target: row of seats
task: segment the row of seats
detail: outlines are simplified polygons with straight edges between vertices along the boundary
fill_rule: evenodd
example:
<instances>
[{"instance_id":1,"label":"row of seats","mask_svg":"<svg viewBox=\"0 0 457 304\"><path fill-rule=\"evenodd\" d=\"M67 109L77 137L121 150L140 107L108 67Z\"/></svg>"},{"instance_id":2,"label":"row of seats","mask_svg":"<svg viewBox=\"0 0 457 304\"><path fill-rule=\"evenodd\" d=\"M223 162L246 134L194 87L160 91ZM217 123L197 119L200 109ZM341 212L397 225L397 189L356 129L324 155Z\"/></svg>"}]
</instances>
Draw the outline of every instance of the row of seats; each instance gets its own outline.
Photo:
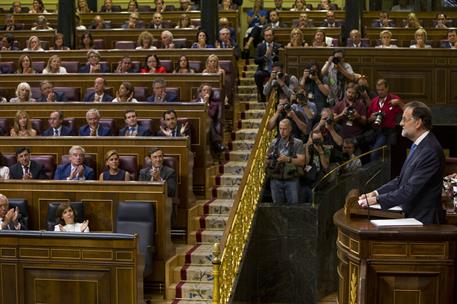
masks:
<instances>
[{"instance_id":1,"label":"row of seats","mask_svg":"<svg viewBox=\"0 0 457 304\"><path fill-rule=\"evenodd\" d=\"M140 165L136 155L124 155L120 154L119 157L120 163L119 167L129 173L131 177L131 180L137 180L139 177L139 170L150 166L150 159L146 156ZM52 180L54 178L54 174L57 167L57 163L56 156L52 154L32 154L31 159L43 165L48 179ZM165 156L163 164L175 170L178 177L180 173L177 157L172 156ZM97 174L97 154L85 153L84 164L92 168ZM13 166L17 161L16 154L3 154L3 159L5 166ZM70 162L69 155L62 155L59 165L67 164ZM96 176L98 180L98 175L96 175ZM99 174L103 172L98 172Z\"/></svg>"},{"instance_id":2,"label":"row of seats","mask_svg":"<svg viewBox=\"0 0 457 304\"><path fill-rule=\"evenodd\" d=\"M381 45L381 40L377 38L374 42L368 38L362 38L361 40L362 46L367 47L372 47ZM439 41L432 40L428 40L426 41L426 45L430 45L434 48L439 48L443 46L441 45L448 43L448 39L443 39ZM398 39L392 39L391 38L390 43L399 47L408 47L411 45L417 44L415 40L410 40L408 45L400 45ZM348 46L348 47L352 46L353 41L351 38L347 38L347 42L346 46Z\"/></svg>"}]
</instances>

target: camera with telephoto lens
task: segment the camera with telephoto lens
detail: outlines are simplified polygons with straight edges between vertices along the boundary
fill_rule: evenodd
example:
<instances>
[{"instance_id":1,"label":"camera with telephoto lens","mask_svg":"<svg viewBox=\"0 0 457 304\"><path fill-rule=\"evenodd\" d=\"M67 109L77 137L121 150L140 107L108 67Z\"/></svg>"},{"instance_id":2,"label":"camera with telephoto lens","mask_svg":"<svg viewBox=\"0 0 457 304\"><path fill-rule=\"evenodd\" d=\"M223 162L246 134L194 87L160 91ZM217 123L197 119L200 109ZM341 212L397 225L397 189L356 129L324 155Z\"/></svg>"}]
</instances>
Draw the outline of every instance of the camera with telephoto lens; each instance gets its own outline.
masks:
<instances>
[{"instance_id":1,"label":"camera with telephoto lens","mask_svg":"<svg viewBox=\"0 0 457 304\"><path fill-rule=\"evenodd\" d=\"M377 111L379 112L374 113L375 117L375 120L373 124L375 127L379 127L381 124L384 118L384 114L385 115L382 111Z\"/></svg>"},{"instance_id":2,"label":"camera with telephoto lens","mask_svg":"<svg viewBox=\"0 0 457 304\"><path fill-rule=\"evenodd\" d=\"M334 121L333 120L331 117L329 117L325 119L325 122L330 125L331 123L332 125Z\"/></svg>"},{"instance_id":3,"label":"camera with telephoto lens","mask_svg":"<svg viewBox=\"0 0 457 304\"><path fill-rule=\"evenodd\" d=\"M315 75L316 77L317 73L316 69L312 68L309 70L309 75L314 77Z\"/></svg>"},{"instance_id":4,"label":"camera with telephoto lens","mask_svg":"<svg viewBox=\"0 0 457 304\"><path fill-rule=\"evenodd\" d=\"M292 109L290 104L288 103L287 103L283 105L283 111L286 113L290 112Z\"/></svg>"},{"instance_id":5,"label":"camera with telephoto lens","mask_svg":"<svg viewBox=\"0 0 457 304\"><path fill-rule=\"evenodd\" d=\"M348 120L352 120L354 118L355 110L352 106L349 106L347 109L346 115Z\"/></svg>"},{"instance_id":6,"label":"camera with telephoto lens","mask_svg":"<svg viewBox=\"0 0 457 304\"><path fill-rule=\"evenodd\" d=\"M297 101L301 104L303 104L301 105L307 104L308 99L307 96L302 92L300 92L296 94Z\"/></svg>"},{"instance_id":7,"label":"camera with telephoto lens","mask_svg":"<svg viewBox=\"0 0 457 304\"><path fill-rule=\"evenodd\" d=\"M358 88L359 95L360 94L362 94L366 92L367 90L368 92L368 88L367 87L363 85L359 85Z\"/></svg>"},{"instance_id":8,"label":"camera with telephoto lens","mask_svg":"<svg viewBox=\"0 0 457 304\"><path fill-rule=\"evenodd\" d=\"M340 58L338 57L333 57L332 62L335 64L339 64L340 62Z\"/></svg>"},{"instance_id":9,"label":"camera with telephoto lens","mask_svg":"<svg viewBox=\"0 0 457 304\"><path fill-rule=\"evenodd\" d=\"M283 79L284 77L284 73L283 72L279 72L276 74L276 78L279 79Z\"/></svg>"},{"instance_id":10,"label":"camera with telephoto lens","mask_svg":"<svg viewBox=\"0 0 457 304\"><path fill-rule=\"evenodd\" d=\"M269 160L268 165L270 168L275 169L277 166L277 160L279 156L279 153L275 152L273 152L269 154L267 159Z\"/></svg>"}]
</instances>

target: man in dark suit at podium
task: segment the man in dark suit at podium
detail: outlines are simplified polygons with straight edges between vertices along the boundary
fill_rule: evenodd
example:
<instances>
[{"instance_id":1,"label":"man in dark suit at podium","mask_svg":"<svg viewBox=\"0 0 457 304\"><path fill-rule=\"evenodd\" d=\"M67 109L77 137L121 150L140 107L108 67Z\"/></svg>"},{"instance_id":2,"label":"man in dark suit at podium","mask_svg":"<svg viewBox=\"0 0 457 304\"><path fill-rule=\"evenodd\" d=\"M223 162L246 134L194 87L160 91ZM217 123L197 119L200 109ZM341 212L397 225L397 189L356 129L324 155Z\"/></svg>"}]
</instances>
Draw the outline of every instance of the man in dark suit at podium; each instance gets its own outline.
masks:
<instances>
[{"instance_id":1,"label":"man in dark suit at podium","mask_svg":"<svg viewBox=\"0 0 457 304\"><path fill-rule=\"evenodd\" d=\"M406 217L413 217L425 224L439 224L443 222L443 212L441 204L441 198L442 180L444 164L444 156L441 145L436 138L430 131L432 127L432 118L430 109L424 104L416 101L412 101L405 106L401 122L402 130L402 135L413 141L410 152L404 163L399 176L374 191L367 194L362 194L359 198L359 204L364 207L367 207L367 203L371 205L379 203L384 211L397 205L401 206Z\"/></svg>"}]
</instances>

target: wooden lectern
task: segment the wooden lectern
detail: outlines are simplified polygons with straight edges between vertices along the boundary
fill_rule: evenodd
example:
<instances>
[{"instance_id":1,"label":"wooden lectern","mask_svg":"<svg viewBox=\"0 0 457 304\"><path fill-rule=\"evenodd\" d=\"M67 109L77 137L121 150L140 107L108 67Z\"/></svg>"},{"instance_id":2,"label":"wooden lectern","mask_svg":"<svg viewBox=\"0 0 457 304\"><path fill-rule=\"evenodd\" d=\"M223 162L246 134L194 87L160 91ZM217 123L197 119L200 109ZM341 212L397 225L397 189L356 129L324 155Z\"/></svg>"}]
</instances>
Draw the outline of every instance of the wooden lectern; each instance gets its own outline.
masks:
<instances>
[{"instance_id":1,"label":"wooden lectern","mask_svg":"<svg viewBox=\"0 0 457 304\"><path fill-rule=\"evenodd\" d=\"M338 304L385 304L454 303L457 299L454 293L456 289L456 249L457 227L449 225L425 225L421 227L407 227L379 228L370 223L366 216L351 216L346 207L334 213L334 222L338 229L337 244L339 287Z\"/></svg>"}]
</instances>

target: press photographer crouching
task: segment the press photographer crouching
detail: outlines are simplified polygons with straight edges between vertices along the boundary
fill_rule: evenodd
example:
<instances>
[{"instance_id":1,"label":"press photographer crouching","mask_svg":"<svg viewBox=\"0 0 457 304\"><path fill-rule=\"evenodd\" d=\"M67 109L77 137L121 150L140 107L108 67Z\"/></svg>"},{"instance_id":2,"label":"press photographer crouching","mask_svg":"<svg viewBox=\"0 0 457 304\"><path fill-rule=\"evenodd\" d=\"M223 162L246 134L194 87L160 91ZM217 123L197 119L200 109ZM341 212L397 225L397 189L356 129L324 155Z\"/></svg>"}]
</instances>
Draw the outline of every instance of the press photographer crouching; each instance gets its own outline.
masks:
<instances>
[{"instance_id":1,"label":"press photographer crouching","mask_svg":"<svg viewBox=\"0 0 457 304\"><path fill-rule=\"evenodd\" d=\"M267 127L270 131L276 128L279 135L280 127L280 122L284 120L285 118L289 118L290 120L292 130L291 132L291 136L302 140L307 137L308 131L308 126L306 122L307 121L304 115L304 110L296 103L292 104L287 97L280 97L279 102L276 108L276 111L269 121Z\"/></svg>"},{"instance_id":2,"label":"press photographer crouching","mask_svg":"<svg viewBox=\"0 0 457 304\"><path fill-rule=\"evenodd\" d=\"M305 159L303 143L300 139L292 137L292 125L290 120L286 118L280 121L279 126L279 136L273 140L267 152L266 169L267 176L270 181L271 192L273 203L283 203L294 204L299 202L299 177L303 175L303 167L305 163Z\"/></svg>"},{"instance_id":3,"label":"press photographer crouching","mask_svg":"<svg viewBox=\"0 0 457 304\"><path fill-rule=\"evenodd\" d=\"M300 87L305 90L308 101L314 102L317 108L317 113L321 112L323 108L327 106L327 97L330 93L330 89L326 82L323 78L321 74L321 70L318 64L314 62L309 62L306 66L303 72L303 76L300 80Z\"/></svg>"},{"instance_id":4,"label":"press photographer crouching","mask_svg":"<svg viewBox=\"0 0 457 304\"><path fill-rule=\"evenodd\" d=\"M289 75L283 72L283 68L282 64L278 62L274 62L272 65L272 71L268 80L263 87L263 94L269 99L271 93L275 90L279 93L279 98L290 98L294 90L298 88L298 79L293 75Z\"/></svg>"},{"instance_id":5,"label":"press photographer crouching","mask_svg":"<svg viewBox=\"0 0 457 304\"><path fill-rule=\"evenodd\" d=\"M399 97L389 92L389 83L384 79L379 79L376 84L376 88L378 95L372 101L370 106L367 111L369 128L367 132L364 133L362 137L356 139L362 144L368 145L370 149L375 149L385 145L392 145L396 143L396 135L395 128L400 119L401 119L403 104ZM371 160L379 159L380 153L371 153Z\"/></svg>"}]
</instances>

